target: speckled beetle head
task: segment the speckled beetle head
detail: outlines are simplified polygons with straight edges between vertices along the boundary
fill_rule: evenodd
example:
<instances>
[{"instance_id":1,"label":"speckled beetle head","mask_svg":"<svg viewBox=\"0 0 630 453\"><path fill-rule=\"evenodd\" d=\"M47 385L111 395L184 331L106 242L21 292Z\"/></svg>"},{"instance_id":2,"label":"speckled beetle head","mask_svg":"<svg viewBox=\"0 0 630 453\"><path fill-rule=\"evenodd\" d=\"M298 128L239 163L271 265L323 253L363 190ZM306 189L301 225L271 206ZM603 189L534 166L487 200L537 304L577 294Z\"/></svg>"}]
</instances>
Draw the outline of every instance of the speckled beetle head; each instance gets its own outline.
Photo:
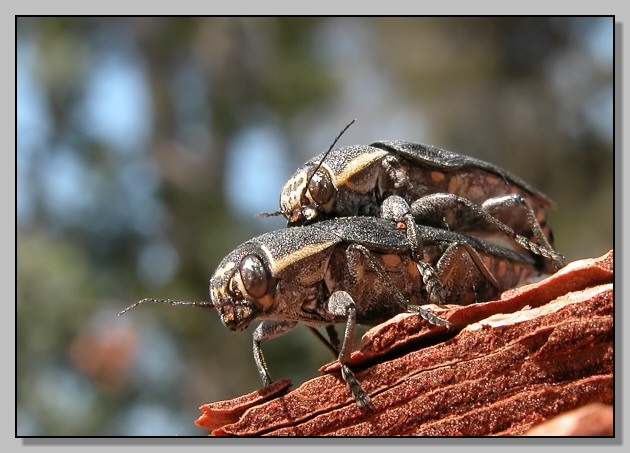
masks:
<instances>
[{"instance_id":1,"label":"speckled beetle head","mask_svg":"<svg viewBox=\"0 0 630 453\"><path fill-rule=\"evenodd\" d=\"M273 305L276 280L272 276L263 254L258 251L255 245L249 243L245 243L226 256L221 262L210 280L209 290L212 303L219 312L223 323L231 330L243 330L255 319Z\"/></svg>"},{"instance_id":2,"label":"speckled beetle head","mask_svg":"<svg viewBox=\"0 0 630 453\"><path fill-rule=\"evenodd\" d=\"M335 200L337 192L336 173L326 162L326 158L333 149L338 140L356 120L352 120L339 134L335 139L326 152L301 166L287 182L282 189L280 197L280 212L287 218L288 226L304 225L327 218L321 214L335 213Z\"/></svg>"},{"instance_id":3,"label":"speckled beetle head","mask_svg":"<svg viewBox=\"0 0 630 453\"><path fill-rule=\"evenodd\" d=\"M316 161L312 161L299 168L296 172L287 182L283 188L280 197L280 210L287 219L289 226L310 224L323 214L333 212L337 189L332 171L327 164Z\"/></svg>"}]
</instances>

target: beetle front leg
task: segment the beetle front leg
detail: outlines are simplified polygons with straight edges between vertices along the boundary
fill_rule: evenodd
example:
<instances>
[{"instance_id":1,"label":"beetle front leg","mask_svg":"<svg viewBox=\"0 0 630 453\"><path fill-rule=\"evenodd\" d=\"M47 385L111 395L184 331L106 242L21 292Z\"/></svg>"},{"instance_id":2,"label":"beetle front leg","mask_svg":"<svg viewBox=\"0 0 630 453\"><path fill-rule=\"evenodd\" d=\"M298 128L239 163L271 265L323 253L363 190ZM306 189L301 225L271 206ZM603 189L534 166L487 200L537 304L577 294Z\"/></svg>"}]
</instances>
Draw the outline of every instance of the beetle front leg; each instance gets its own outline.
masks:
<instances>
[{"instance_id":1,"label":"beetle front leg","mask_svg":"<svg viewBox=\"0 0 630 453\"><path fill-rule=\"evenodd\" d=\"M266 386L272 383L268 370L260 345L262 341L283 335L296 326L297 322L293 321L278 321L266 320L260 323L253 333L253 349L254 359L260 376L263 382L264 386Z\"/></svg>"},{"instance_id":2,"label":"beetle front leg","mask_svg":"<svg viewBox=\"0 0 630 453\"><path fill-rule=\"evenodd\" d=\"M337 291L330 296L327 302L327 310L337 317L346 317L346 326L343 338L343 342L338 357L341 367L341 373L343 379L354 398L358 407L365 410L372 408L370 398L357 379L354 374L347 365L353 346L353 341L356 324L356 305L350 294L344 291Z\"/></svg>"}]
</instances>

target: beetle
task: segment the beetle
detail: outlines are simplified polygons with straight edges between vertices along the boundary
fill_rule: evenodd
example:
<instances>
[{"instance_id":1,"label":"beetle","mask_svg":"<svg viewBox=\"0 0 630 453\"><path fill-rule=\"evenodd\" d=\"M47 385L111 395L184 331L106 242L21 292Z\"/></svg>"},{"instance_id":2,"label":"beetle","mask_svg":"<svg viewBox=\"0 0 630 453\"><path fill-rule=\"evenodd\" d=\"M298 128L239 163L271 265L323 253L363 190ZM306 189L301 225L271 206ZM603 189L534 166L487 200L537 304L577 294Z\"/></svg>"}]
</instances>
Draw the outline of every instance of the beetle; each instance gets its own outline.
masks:
<instances>
[{"instance_id":1,"label":"beetle","mask_svg":"<svg viewBox=\"0 0 630 453\"><path fill-rule=\"evenodd\" d=\"M532 256L501 247L481 239L438 228L395 221L380 217L349 217L333 219L298 228L287 228L263 234L238 246L221 261L209 282L210 302L189 302L154 299L145 299L126 309L148 301L209 307L218 310L223 323L229 330L238 331L246 328L256 319L262 320L253 333L253 352L256 365L264 385L272 383L261 347L263 341L282 335L301 323L313 330L324 328L328 331L330 342L319 336L337 356L341 366L341 375L359 407L366 410L371 407L370 398L347 365L349 360L356 325L375 325L401 312L415 312L434 325L449 327L449 323L421 305L437 300L440 304L468 304L490 300L506 289L517 286L542 273ZM334 330L336 323L345 323L345 329L341 346ZM410 243L407 228L414 228L415 243Z\"/></svg>"},{"instance_id":2,"label":"beetle","mask_svg":"<svg viewBox=\"0 0 630 453\"><path fill-rule=\"evenodd\" d=\"M553 235L547 224L545 209L555 207L554 203L543 193L501 167L478 159L425 144L402 141L378 141L371 144L334 148L335 143L351 123L339 135L328 150L300 166L284 185L280 194L280 210L276 214L282 214L287 220L289 226L300 226L335 217L363 215L368 216L378 215L382 202L392 195L402 196L409 205L417 222L427 225L450 229L479 236L497 236L497 225L486 222L473 223L466 221L466 214L469 210L464 200L468 200L490 216L539 245L535 253L545 257L549 270L556 270L564 265L564 257L552 249Z\"/></svg>"},{"instance_id":3,"label":"beetle","mask_svg":"<svg viewBox=\"0 0 630 453\"><path fill-rule=\"evenodd\" d=\"M356 324L375 325L405 311L416 312L432 324L445 325L449 324L422 306L431 299L429 286L436 286L435 277L444 289L443 304L467 304L490 300L504 290L517 286L540 272L531 256L497 246L484 240L446 230L415 224L411 225L421 246L418 252L419 262L414 260L405 225L379 217L352 217L329 220L300 228L289 228L264 234L242 244L222 260L210 281L211 302L219 312L224 325L231 330L243 330L255 319L263 320L253 333L253 353L258 370L264 385L272 383L260 346L261 342L285 333L301 322L310 328L325 327L345 322L343 341L338 354L342 376L360 408L370 408L369 397L360 385L347 365Z\"/></svg>"}]
</instances>

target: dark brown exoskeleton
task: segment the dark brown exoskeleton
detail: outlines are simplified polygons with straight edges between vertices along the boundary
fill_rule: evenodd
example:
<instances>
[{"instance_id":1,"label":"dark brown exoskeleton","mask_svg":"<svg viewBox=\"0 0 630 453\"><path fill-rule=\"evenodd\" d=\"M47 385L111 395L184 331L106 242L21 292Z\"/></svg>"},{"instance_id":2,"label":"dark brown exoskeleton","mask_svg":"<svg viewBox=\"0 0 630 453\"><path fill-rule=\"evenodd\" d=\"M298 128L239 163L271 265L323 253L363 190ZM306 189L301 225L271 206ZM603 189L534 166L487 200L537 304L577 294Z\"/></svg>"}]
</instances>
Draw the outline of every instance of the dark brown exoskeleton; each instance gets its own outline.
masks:
<instances>
[{"instance_id":1,"label":"dark brown exoskeleton","mask_svg":"<svg viewBox=\"0 0 630 453\"><path fill-rule=\"evenodd\" d=\"M370 399L348 366L356 324L375 325L401 312L415 312L434 325L450 327L446 321L422 306L435 300L445 304L467 304L490 300L506 289L520 285L541 272L531 254L516 252L477 238L442 229L412 224L414 244L410 244L408 226L402 222L376 217L352 217L329 220L298 228L289 228L270 232L243 243L223 259L210 280L210 303L146 299L138 303L150 301L211 307L217 309L225 326L232 330L243 330L255 319L263 320L253 333L253 351L256 364L263 383L267 386L271 381L260 345L263 341L282 335L301 322L317 333L316 328L326 328L331 342L318 335L339 358L342 376L358 406L365 409L370 407ZM341 346L333 326L338 323L346 324Z\"/></svg>"},{"instance_id":2,"label":"dark brown exoskeleton","mask_svg":"<svg viewBox=\"0 0 630 453\"><path fill-rule=\"evenodd\" d=\"M482 237L496 237L501 235L501 224L529 239L529 243L519 243L516 247L523 247L542 258L548 272L554 272L565 264L563 256L554 251L552 233L547 224L545 209L555 206L547 196L524 181L500 167L481 160L428 145L401 141L378 141L369 145L358 145L333 149L334 143L328 151L310 160L296 170L281 190L279 212L287 218L289 226L305 225L329 218L360 215L379 216L382 204L389 196L398 195L410 205L410 210L417 223L451 230Z\"/></svg>"}]
</instances>

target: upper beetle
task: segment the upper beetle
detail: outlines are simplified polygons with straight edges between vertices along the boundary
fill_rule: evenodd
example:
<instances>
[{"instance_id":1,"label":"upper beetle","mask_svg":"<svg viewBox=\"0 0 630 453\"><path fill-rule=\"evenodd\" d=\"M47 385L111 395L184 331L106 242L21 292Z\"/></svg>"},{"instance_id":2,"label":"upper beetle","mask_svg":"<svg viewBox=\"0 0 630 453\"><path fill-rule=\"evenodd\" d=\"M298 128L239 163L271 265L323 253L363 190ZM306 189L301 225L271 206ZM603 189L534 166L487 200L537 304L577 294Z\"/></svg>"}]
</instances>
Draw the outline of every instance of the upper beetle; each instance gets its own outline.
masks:
<instances>
[{"instance_id":1,"label":"upper beetle","mask_svg":"<svg viewBox=\"0 0 630 453\"><path fill-rule=\"evenodd\" d=\"M445 150L431 145L401 141L378 141L371 144L334 148L335 141L329 149L300 166L284 185L280 195L280 213L288 220L288 226L300 226L336 217L355 216L378 216L384 200L393 195L401 196L409 205L418 223L449 229L479 236L497 236L496 224L469 222L461 201L469 201L517 233L530 239L550 251L549 270L556 270L564 264L564 257L553 250L553 235L547 224L545 209L556 207L545 194L503 168L479 159Z\"/></svg>"}]
</instances>

